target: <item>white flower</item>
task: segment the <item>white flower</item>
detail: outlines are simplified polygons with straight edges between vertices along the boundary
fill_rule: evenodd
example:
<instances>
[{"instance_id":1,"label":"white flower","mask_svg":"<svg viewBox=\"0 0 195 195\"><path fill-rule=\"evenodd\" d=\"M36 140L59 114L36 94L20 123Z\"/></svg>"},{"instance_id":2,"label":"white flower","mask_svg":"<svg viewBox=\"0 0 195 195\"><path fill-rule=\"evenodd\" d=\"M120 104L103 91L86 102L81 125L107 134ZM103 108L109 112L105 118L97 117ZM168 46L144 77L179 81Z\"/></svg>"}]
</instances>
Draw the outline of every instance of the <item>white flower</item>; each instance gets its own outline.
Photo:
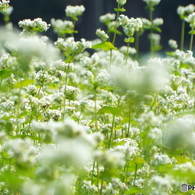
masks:
<instances>
[{"instance_id":1,"label":"white flower","mask_svg":"<svg viewBox=\"0 0 195 195\"><path fill-rule=\"evenodd\" d=\"M65 11L67 16L72 18L74 20L78 20L77 16L78 16L82 15L85 10L84 6L83 5L77 6L79 5L75 6L72 6L70 5L66 7Z\"/></svg>"},{"instance_id":2,"label":"white flower","mask_svg":"<svg viewBox=\"0 0 195 195\"><path fill-rule=\"evenodd\" d=\"M168 42L171 48L176 49L178 48L178 45L176 41L172 39L170 39L169 42Z\"/></svg>"},{"instance_id":3,"label":"white flower","mask_svg":"<svg viewBox=\"0 0 195 195\"><path fill-rule=\"evenodd\" d=\"M191 13L186 19L185 17L185 21L189 23L191 28L195 28L195 12Z\"/></svg>"},{"instance_id":4,"label":"white flower","mask_svg":"<svg viewBox=\"0 0 195 195\"><path fill-rule=\"evenodd\" d=\"M124 46L120 47L119 49L122 53L126 55L130 54L133 55L137 52L135 48Z\"/></svg>"},{"instance_id":5,"label":"white flower","mask_svg":"<svg viewBox=\"0 0 195 195\"><path fill-rule=\"evenodd\" d=\"M107 14L100 16L100 22L107 24L111 22L111 21L115 19L116 15L111 13L107 13Z\"/></svg>"},{"instance_id":6,"label":"white flower","mask_svg":"<svg viewBox=\"0 0 195 195\"><path fill-rule=\"evenodd\" d=\"M117 0L118 4L121 6L123 6L126 2L128 0Z\"/></svg>"},{"instance_id":7,"label":"white flower","mask_svg":"<svg viewBox=\"0 0 195 195\"><path fill-rule=\"evenodd\" d=\"M163 138L163 142L166 147L175 148L189 149L194 148L195 144L195 140L194 133L195 122L193 116L191 115L187 115L185 116L177 119L177 120L170 123L165 126L165 132Z\"/></svg>"},{"instance_id":8,"label":"white flower","mask_svg":"<svg viewBox=\"0 0 195 195\"><path fill-rule=\"evenodd\" d=\"M50 25L49 26L46 22L42 21L42 18L37 18L33 20L29 19L25 19L21 21L19 21L18 25L24 29L23 33L24 32L28 31L27 32L33 31L37 32L35 31L40 32L47 31Z\"/></svg>"},{"instance_id":9,"label":"white flower","mask_svg":"<svg viewBox=\"0 0 195 195\"><path fill-rule=\"evenodd\" d=\"M154 24L152 25L158 26L162 25L164 21L163 20L162 18L158 18L154 19L152 23Z\"/></svg>"},{"instance_id":10,"label":"white flower","mask_svg":"<svg viewBox=\"0 0 195 195\"><path fill-rule=\"evenodd\" d=\"M100 29L97 29L96 31L96 35L100 37L103 42L107 41L109 37L108 34L104 33L106 32Z\"/></svg>"},{"instance_id":11,"label":"white flower","mask_svg":"<svg viewBox=\"0 0 195 195\"><path fill-rule=\"evenodd\" d=\"M130 18L130 20L127 16L123 15L120 15L119 20L119 22L122 26L124 31L127 36L133 36L135 31L139 31L143 26L142 20L139 18Z\"/></svg>"},{"instance_id":12,"label":"white flower","mask_svg":"<svg viewBox=\"0 0 195 195\"><path fill-rule=\"evenodd\" d=\"M54 29L54 30L58 35L62 35L67 33L70 34L72 33L74 29L74 25L72 21L66 21L68 20L63 21L59 19L55 20L53 17L51 20L51 24Z\"/></svg>"},{"instance_id":13,"label":"white flower","mask_svg":"<svg viewBox=\"0 0 195 195\"><path fill-rule=\"evenodd\" d=\"M155 153L152 160L151 159L151 164L155 165L159 165L172 164L172 162L168 155L167 154Z\"/></svg>"},{"instance_id":14,"label":"white flower","mask_svg":"<svg viewBox=\"0 0 195 195\"><path fill-rule=\"evenodd\" d=\"M152 7L158 5L159 4L161 0L143 0L147 5Z\"/></svg>"},{"instance_id":15,"label":"white flower","mask_svg":"<svg viewBox=\"0 0 195 195\"><path fill-rule=\"evenodd\" d=\"M10 1L8 0L1 0L0 3L0 12L2 12L6 10L9 6Z\"/></svg>"}]
</instances>

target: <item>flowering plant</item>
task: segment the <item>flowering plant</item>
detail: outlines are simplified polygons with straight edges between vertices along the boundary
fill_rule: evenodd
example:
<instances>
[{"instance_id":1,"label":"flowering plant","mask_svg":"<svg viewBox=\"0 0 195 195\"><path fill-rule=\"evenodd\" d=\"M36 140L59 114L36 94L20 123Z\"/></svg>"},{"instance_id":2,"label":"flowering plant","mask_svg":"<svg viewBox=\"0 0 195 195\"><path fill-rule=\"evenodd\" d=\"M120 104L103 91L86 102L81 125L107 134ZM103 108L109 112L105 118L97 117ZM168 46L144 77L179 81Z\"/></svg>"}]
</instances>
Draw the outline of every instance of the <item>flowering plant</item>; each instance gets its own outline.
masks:
<instances>
[{"instance_id":1,"label":"flowering plant","mask_svg":"<svg viewBox=\"0 0 195 195\"><path fill-rule=\"evenodd\" d=\"M117 8L114 9L116 13L110 13L100 16L100 21L107 26L106 30L97 29L96 34L99 39L90 41L85 39L75 41L76 22L85 10L84 6L68 6L65 10L66 14L72 21L51 18L51 26L56 33L58 37L54 43L43 34L50 26L40 18L22 20L17 24L24 30L18 31L12 28L9 16L12 10L8 7L10 1L2 0L0 4L0 10L4 17L5 27L0 29L0 98L0 194L19 195L101 195L142 194L146 195L165 194L182 194L180 186L184 182L192 185L195 173L195 155L194 151L195 143L195 108L194 99L195 59L193 55L194 13L194 6L190 5L186 8L179 8L178 13L181 20L189 22L191 29L191 35L190 50L178 49L178 43L172 39L168 41L171 51L162 56L156 54L161 48L159 26L163 24L163 18L153 19L152 14L155 6L159 4L161 0L144 0L150 13L150 18L128 18L125 14L125 8L126 0L116 0ZM150 45L148 58L139 53L139 37L149 30ZM124 46L117 47L115 43L118 34L125 34ZM183 39L179 45L183 44Z\"/></svg>"}]
</instances>

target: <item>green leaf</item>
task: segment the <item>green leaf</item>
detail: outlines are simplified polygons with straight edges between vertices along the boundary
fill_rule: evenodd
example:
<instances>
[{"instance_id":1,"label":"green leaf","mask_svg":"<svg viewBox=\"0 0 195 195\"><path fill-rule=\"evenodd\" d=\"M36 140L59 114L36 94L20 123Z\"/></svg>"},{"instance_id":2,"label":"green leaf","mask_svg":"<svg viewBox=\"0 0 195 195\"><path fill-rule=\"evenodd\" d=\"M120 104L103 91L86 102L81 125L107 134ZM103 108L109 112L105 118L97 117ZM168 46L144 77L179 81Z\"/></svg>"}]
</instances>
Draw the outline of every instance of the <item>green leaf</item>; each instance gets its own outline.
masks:
<instances>
[{"instance_id":1,"label":"green leaf","mask_svg":"<svg viewBox=\"0 0 195 195\"><path fill-rule=\"evenodd\" d=\"M175 52L166 52L167 55L174 57L175 56Z\"/></svg>"},{"instance_id":2,"label":"green leaf","mask_svg":"<svg viewBox=\"0 0 195 195\"><path fill-rule=\"evenodd\" d=\"M113 29L109 29L108 32L115 33L121 35L122 35L122 32L118 31L120 30Z\"/></svg>"},{"instance_id":3,"label":"green leaf","mask_svg":"<svg viewBox=\"0 0 195 195\"><path fill-rule=\"evenodd\" d=\"M190 32L189 30L189 34L193 34L194 35L195 34L195 30L191 30Z\"/></svg>"},{"instance_id":4,"label":"green leaf","mask_svg":"<svg viewBox=\"0 0 195 195\"><path fill-rule=\"evenodd\" d=\"M146 162L145 161L142 157L137 157L134 159L134 163L138 164L142 164Z\"/></svg>"},{"instance_id":5,"label":"green leaf","mask_svg":"<svg viewBox=\"0 0 195 195\"><path fill-rule=\"evenodd\" d=\"M151 29L153 32L157 32L161 33L162 31L159 27L155 26L152 26Z\"/></svg>"},{"instance_id":6,"label":"green leaf","mask_svg":"<svg viewBox=\"0 0 195 195\"><path fill-rule=\"evenodd\" d=\"M157 51L161 50L162 48L162 46L160 45L155 45L157 46L153 46L152 51L156 52Z\"/></svg>"},{"instance_id":7,"label":"green leaf","mask_svg":"<svg viewBox=\"0 0 195 195\"><path fill-rule=\"evenodd\" d=\"M103 42L92 46L93 49L102 49L106 51L111 50L112 49L117 50L116 46L115 48L114 45L110 42Z\"/></svg>"},{"instance_id":8,"label":"green leaf","mask_svg":"<svg viewBox=\"0 0 195 195\"><path fill-rule=\"evenodd\" d=\"M12 71L11 69L0 69L0 79L4 79L10 76Z\"/></svg>"},{"instance_id":9,"label":"green leaf","mask_svg":"<svg viewBox=\"0 0 195 195\"><path fill-rule=\"evenodd\" d=\"M134 37L127 37L129 38L125 38L124 41L124 42L129 43L134 43L134 39L135 41Z\"/></svg>"},{"instance_id":10,"label":"green leaf","mask_svg":"<svg viewBox=\"0 0 195 195\"><path fill-rule=\"evenodd\" d=\"M16 88L20 88L25 87L29 85L34 83L34 80L27 79L22 81L17 82L14 86Z\"/></svg>"},{"instance_id":11,"label":"green leaf","mask_svg":"<svg viewBox=\"0 0 195 195\"><path fill-rule=\"evenodd\" d=\"M116 87L107 85L99 85L99 87L97 88L101 89L110 90L111 91L117 89Z\"/></svg>"},{"instance_id":12,"label":"green leaf","mask_svg":"<svg viewBox=\"0 0 195 195\"><path fill-rule=\"evenodd\" d=\"M131 187L133 188L129 188L131 189L127 191L126 194L131 194L140 193L144 193L144 190L139 188L140 187Z\"/></svg>"},{"instance_id":13,"label":"green leaf","mask_svg":"<svg viewBox=\"0 0 195 195\"><path fill-rule=\"evenodd\" d=\"M127 10L124 8L114 8L114 11L119 12L125 12Z\"/></svg>"},{"instance_id":14,"label":"green leaf","mask_svg":"<svg viewBox=\"0 0 195 195\"><path fill-rule=\"evenodd\" d=\"M120 109L116 107L113 107L105 106L98 111L100 113L110 113L114 115L118 115L120 113Z\"/></svg>"}]
</instances>

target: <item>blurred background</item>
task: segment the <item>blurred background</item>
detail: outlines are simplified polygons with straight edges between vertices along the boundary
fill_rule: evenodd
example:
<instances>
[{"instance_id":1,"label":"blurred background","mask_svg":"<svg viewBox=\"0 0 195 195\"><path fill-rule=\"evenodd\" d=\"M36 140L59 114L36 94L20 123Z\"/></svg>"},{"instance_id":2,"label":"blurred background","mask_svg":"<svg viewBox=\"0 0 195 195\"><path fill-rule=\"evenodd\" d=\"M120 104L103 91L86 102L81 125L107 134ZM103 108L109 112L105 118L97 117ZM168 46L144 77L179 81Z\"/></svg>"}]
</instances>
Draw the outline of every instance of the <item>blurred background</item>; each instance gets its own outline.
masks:
<instances>
[{"instance_id":1,"label":"blurred background","mask_svg":"<svg viewBox=\"0 0 195 195\"><path fill-rule=\"evenodd\" d=\"M19 0L15 1L11 0L10 5L14 7L14 10L11 16L11 20L16 27L19 21L25 19L32 19L40 17L49 24L51 18L60 19L64 20L64 19L68 20L70 19L65 17L65 7L68 5L84 5L86 9L84 13L80 18L76 25L76 29L80 32L75 35L77 40L84 38L88 40L92 40L96 38L95 32L97 28L105 28L99 21L99 16L103 15L109 12L114 13L113 9L117 6L116 0L33 0L29 1L25 0ZM164 23L161 27L162 31L161 44L163 47L163 51L169 51L168 40L171 39L177 40L179 44L180 41L181 22L177 13L177 7L181 5L185 6L191 3L194 3L194 0L161 0L160 4L155 7L154 18L158 17L162 17L164 19ZM145 9L146 4L141 0L128 0L124 7L127 11L123 13L129 17L140 17L149 18L149 14L147 9ZM144 52L149 50L149 41L147 37L148 32L146 31L140 39L140 51ZM55 33L54 34L51 28L47 33L48 36L55 41L57 37ZM121 46L124 45L123 38L125 37L119 36L117 38L117 46ZM189 35L187 34L190 28L186 28L186 39L185 37L186 49L189 45ZM188 27L188 24L185 26Z\"/></svg>"}]
</instances>

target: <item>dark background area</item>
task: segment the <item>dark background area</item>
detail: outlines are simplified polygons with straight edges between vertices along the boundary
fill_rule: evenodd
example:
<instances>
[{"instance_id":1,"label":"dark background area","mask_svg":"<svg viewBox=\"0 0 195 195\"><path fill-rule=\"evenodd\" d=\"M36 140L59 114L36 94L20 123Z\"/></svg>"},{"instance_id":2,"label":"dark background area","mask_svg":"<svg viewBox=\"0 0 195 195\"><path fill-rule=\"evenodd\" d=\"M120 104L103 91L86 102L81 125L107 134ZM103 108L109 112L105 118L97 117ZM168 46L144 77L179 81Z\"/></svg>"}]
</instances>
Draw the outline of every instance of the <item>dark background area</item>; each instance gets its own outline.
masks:
<instances>
[{"instance_id":1,"label":"dark background area","mask_svg":"<svg viewBox=\"0 0 195 195\"><path fill-rule=\"evenodd\" d=\"M40 17L45 21L49 23L51 18L60 19L64 20L64 19L68 20L70 19L65 17L65 7L68 5L84 5L86 9L84 13L80 18L76 25L76 29L80 32L75 35L77 40L84 38L88 40L92 40L96 38L95 32L97 28L105 28L99 21L99 16L103 15L109 12L114 14L113 10L117 5L115 0L11 0L10 5L14 7L14 10L11 16L11 20L16 27L17 23L21 20L30 18L31 19L35 18ZM161 0L160 4L155 7L154 18L158 17L162 17L164 19L164 23L161 27L162 31L161 43L163 47L163 50L170 50L168 43L168 39L174 39L180 42L181 22L177 13L177 7L181 5L185 6L191 3L194 3L194 0ZM127 11L123 13L129 17L142 17L149 18L148 10L143 8L147 5L141 0L128 0L124 7ZM140 40L140 50L143 52L148 50L149 46L149 42L147 38L148 31L147 33L146 31ZM187 23L186 26L186 30L185 45L187 50L189 43L189 35L187 34L189 30ZM55 41L57 37L51 28L47 33L48 36ZM117 46L124 45L123 41L124 37L118 35L117 40Z\"/></svg>"}]
</instances>

